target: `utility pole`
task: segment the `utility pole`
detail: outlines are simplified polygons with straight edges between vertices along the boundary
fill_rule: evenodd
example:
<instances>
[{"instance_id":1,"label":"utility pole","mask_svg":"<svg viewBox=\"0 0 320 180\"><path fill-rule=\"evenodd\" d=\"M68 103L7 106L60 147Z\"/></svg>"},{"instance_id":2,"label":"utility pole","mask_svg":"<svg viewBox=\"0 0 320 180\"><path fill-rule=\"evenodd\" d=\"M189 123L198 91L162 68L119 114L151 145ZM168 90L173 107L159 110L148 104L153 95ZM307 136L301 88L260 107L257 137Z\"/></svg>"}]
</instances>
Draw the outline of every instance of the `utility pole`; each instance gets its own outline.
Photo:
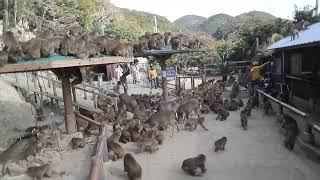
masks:
<instances>
[{"instance_id":1,"label":"utility pole","mask_svg":"<svg viewBox=\"0 0 320 180\"><path fill-rule=\"evenodd\" d=\"M315 16L319 15L318 14L318 6L319 2L318 4L319 0L316 0L315 12Z\"/></svg>"},{"instance_id":2,"label":"utility pole","mask_svg":"<svg viewBox=\"0 0 320 180\"><path fill-rule=\"evenodd\" d=\"M157 18L158 17L154 16L154 25L153 29L154 33L157 33L158 31Z\"/></svg>"}]
</instances>

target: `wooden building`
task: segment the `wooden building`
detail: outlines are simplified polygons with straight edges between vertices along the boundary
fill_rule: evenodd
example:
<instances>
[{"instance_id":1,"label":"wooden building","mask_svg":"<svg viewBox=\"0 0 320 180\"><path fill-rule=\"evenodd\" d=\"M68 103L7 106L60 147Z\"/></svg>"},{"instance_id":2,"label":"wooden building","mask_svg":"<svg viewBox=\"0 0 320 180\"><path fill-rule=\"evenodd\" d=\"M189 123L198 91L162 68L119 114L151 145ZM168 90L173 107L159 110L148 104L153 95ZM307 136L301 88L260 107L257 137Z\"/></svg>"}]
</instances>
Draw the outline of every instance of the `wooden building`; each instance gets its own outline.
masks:
<instances>
[{"instance_id":1,"label":"wooden building","mask_svg":"<svg viewBox=\"0 0 320 180\"><path fill-rule=\"evenodd\" d=\"M287 92L288 94L285 103L300 111L305 113L305 117L303 113L298 113L287 108L283 109L285 114L291 117L297 123L299 131L297 141L306 150L315 154L319 160L320 158L320 80L320 23L317 23L310 26L305 30L300 32L300 35L298 39L292 40L290 36L283 39L271 45L268 49L272 51L271 60L272 58L273 64L271 70L271 78L273 89L276 89L283 93Z\"/></svg>"}]
</instances>

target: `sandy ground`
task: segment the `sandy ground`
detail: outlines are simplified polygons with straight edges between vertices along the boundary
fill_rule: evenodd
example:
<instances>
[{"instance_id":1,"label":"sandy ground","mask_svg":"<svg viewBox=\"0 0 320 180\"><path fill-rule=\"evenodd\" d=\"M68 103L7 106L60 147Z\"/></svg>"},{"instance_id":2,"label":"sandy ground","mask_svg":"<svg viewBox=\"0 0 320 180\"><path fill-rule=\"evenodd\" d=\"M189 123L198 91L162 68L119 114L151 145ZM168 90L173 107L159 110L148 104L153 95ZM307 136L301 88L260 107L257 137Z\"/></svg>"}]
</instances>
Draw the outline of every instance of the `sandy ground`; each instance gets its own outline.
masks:
<instances>
[{"instance_id":1,"label":"sandy ground","mask_svg":"<svg viewBox=\"0 0 320 180\"><path fill-rule=\"evenodd\" d=\"M315 180L320 178L320 165L315 163L304 157L297 150L290 152L284 148L282 144L283 138L279 131L278 125L274 117L269 117L263 116L261 110L253 110L252 117L249 119L247 132L241 129L239 117L241 112L232 112L227 121L222 122L214 120L216 115L212 114L204 115L206 118L206 125L209 131L205 131L200 128L194 132L183 131L179 133L175 134L174 138L167 138L164 145L160 146L160 150L152 154L147 153L137 154L133 154L142 167L143 171L143 179L154 180L174 179L181 180L195 179L196 178L185 175L181 169L181 164L184 159L198 155L200 153L204 153L207 157L207 173L201 179L210 179L228 180L232 179L245 180ZM109 162L105 164L105 172L108 180L121 180L128 179L123 171L123 161ZM213 152L213 147L214 141L223 136L227 136L228 140L225 151L217 153ZM135 151L135 145L132 143L125 146L127 153Z\"/></svg>"}]
</instances>

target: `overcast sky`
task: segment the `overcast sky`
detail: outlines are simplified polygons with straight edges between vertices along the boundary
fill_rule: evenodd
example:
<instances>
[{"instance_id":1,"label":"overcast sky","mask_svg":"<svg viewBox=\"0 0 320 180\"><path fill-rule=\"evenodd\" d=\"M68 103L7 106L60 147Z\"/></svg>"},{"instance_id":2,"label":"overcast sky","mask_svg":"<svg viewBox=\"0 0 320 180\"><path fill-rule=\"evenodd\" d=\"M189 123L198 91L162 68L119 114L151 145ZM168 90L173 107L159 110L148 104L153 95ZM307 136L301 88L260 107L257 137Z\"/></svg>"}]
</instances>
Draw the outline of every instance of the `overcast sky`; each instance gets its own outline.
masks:
<instances>
[{"instance_id":1,"label":"overcast sky","mask_svg":"<svg viewBox=\"0 0 320 180\"><path fill-rule=\"evenodd\" d=\"M307 4L314 6L316 1L317 0L112 0L110 1L119 7L143 11L149 12L161 15L166 17L170 20L173 21L182 16L191 14L198 15L206 17L219 13L223 13L235 16L245 12L248 12L253 10L264 11L272 14L278 17L286 18L291 20L294 8L294 4L298 4L298 7L303 6Z\"/></svg>"}]
</instances>

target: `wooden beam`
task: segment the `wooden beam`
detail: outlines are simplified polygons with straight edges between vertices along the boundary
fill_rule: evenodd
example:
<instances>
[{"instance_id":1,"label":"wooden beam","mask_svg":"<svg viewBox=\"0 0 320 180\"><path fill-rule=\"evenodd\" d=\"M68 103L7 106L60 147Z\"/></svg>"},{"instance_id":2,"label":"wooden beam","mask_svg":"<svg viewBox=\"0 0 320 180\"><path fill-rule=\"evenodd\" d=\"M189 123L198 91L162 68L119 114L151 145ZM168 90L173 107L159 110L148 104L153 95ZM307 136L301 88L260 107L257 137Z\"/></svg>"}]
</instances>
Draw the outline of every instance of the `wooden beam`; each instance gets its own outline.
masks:
<instances>
[{"instance_id":1,"label":"wooden beam","mask_svg":"<svg viewBox=\"0 0 320 180\"><path fill-rule=\"evenodd\" d=\"M66 130L67 134L72 134L76 132L76 122L75 115L73 109L73 104L71 92L71 84L67 75L63 73L63 69L62 71L62 75L60 78L62 82L62 87L64 103L65 115L65 122Z\"/></svg>"},{"instance_id":2,"label":"wooden beam","mask_svg":"<svg viewBox=\"0 0 320 180\"><path fill-rule=\"evenodd\" d=\"M62 68L69 67L78 67L87 66L98 65L107 64L124 63L133 62L133 59L124 58L116 56L112 56L112 57L89 58L85 59L57 60L53 60L49 62L37 62L33 63L31 62L28 64L9 64L5 66L0 68L0 74L3 73L9 73L24 72L35 71L46 70Z\"/></svg>"}]
</instances>

